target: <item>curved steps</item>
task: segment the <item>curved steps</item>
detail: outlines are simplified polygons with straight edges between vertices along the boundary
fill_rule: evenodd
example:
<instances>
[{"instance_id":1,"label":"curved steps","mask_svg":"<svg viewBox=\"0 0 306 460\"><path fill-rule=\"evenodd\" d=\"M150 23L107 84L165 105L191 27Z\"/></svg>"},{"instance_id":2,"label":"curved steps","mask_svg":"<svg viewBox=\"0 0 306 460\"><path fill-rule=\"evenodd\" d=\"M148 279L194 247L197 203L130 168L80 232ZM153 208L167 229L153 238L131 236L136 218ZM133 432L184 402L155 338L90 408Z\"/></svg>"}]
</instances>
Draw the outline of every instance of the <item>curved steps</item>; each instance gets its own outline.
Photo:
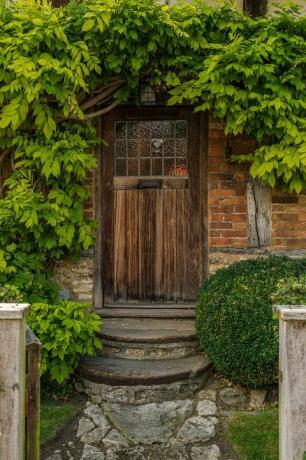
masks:
<instances>
[{"instance_id":1,"label":"curved steps","mask_svg":"<svg viewBox=\"0 0 306 460\"><path fill-rule=\"evenodd\" d=\"M157 359L180 358L196 354L198 351L198 346L195 335L194 320L148 319L114 318L105 318L101 331L96 335L101 339L103 346L103 355L114 356L129 359Z\"/></svg>"},{"instance_id":2,"label":"curved steps","mask_svg":"<svg viewBox=\"0 0 306 460\"><path fill-rule=\"evenodd\" d=\"M103 324L101 331L97 334L102 342L103 346L100 356L84 358L80 361L79 372L85 386L91 384L101 384L98 391L102 398L107 398L105 385L121 389L118 393L119 397L123 390L127 395L132 387L137 393L137 386L151 388L147 395L156 392L159 385L166 387L168 383L172 389L168 393L174 391L171 384L177 387L175 392L193 391L200 388L208 373L210 362L204 354L200 353L196 339L194 322L195 310L193 304L183 305L170 304L161 305L119 304L106 307L97 311L102 316Z\"/></svg>"},{"instance_id":3,"label":"curved steps","mask_svg":"<svg viewBox=\"0 0 306 460\"><path fill-rule=\"evenodd\" d=\"M191 357L174 359L160 360L130 360L105 356L82 359L79 369L80 376L92 382L116 385L150 385L177 382L188 379L199 377L205 373L210 368L210 362L204 355L200 354Z\"/></svg>"}]
</instances>

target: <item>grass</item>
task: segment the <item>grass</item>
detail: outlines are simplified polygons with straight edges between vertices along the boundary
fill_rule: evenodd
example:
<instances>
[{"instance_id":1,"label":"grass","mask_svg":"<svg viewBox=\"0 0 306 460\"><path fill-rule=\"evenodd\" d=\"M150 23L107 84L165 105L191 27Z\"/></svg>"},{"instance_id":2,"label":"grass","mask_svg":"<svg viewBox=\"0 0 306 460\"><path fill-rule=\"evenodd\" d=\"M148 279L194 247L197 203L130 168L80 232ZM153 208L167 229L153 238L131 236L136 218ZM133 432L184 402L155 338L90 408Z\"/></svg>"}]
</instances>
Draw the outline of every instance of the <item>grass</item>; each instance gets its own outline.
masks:
<instances>
[{"instance_id":1,"label":"grass","mask_svg":"<svg viewBox=\"0 0 306 460\"><path fill-rule=\"evenodd\" d=\"M278 409L270 409L259 412L253 414L240 412L235 415L229 422L229 437L234 449L239 456L240 460L278 460L279 456L278 439L279 435L278 422Z\"/></svg>"},{"instance_id":2,"label":"grass","mask_svg":"<svg viewBox=\"0 0 306 460\"><path fill-rule=\"evenodd\" d=\"M56 433L68 420L72 418L75 413L79 411L80 405L76 402L67 401L63 400L59 401L51 400L41 400L41 444L43 444L54 437Z\"/></svg>"}]
</instances>

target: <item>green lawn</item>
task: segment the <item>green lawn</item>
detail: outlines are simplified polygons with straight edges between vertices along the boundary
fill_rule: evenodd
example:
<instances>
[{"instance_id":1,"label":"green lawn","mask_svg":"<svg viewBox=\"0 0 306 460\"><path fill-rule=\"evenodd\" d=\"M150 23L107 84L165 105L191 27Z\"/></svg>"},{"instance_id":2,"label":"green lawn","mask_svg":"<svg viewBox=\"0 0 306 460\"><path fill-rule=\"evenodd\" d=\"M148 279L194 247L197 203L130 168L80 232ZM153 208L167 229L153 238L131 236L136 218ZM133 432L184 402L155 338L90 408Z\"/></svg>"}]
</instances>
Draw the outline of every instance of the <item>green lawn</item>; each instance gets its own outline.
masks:
<instances>
[{"instance_id":1,"label":"green lawn","mask_svg":"<svg viewBox=\"0 0 306 460\"><path fill-rule=\"evenodd\" d=\"M79 402L74 402L62 400L61 401L49 400L41 400L41 444L43 444L47 441L53 438L58 430L79 410L80 406Z\"/></svg>"},{"instance_id":2,"label":"green lawn","mask_svg":"<svg viewBox=\"0 0 306 460\"><path fill-rule=\"evenodd\" d=\"M270 409L252 414L240 412L235 415L229 422L229 434L230 440L235 450L239 456L240 460L278 460L279 456L278 441L279 434L278 423L278 409Z\"/></svg>"}]
</instances>

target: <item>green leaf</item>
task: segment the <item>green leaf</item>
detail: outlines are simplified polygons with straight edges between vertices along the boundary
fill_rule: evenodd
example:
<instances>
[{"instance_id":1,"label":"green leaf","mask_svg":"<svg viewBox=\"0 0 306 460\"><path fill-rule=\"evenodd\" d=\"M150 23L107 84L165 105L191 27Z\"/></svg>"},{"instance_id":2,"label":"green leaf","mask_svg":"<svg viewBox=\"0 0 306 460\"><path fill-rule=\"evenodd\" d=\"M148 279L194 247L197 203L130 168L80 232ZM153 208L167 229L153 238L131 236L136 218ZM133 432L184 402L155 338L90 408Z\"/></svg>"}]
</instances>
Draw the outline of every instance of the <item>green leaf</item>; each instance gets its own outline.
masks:
<instances>
[{"instance_id":1,"label":"green leaf","mask_svg":"<svg viewBox=\"0 0 306 460\"><path fill-rule=\"evenodd\" d=\"M95 25L95 21L91 19L86 21L85 20L85 24L84 22L82 29L82 32L87 32L91 30L94 26Z\"/></svg>"}]
</instances>

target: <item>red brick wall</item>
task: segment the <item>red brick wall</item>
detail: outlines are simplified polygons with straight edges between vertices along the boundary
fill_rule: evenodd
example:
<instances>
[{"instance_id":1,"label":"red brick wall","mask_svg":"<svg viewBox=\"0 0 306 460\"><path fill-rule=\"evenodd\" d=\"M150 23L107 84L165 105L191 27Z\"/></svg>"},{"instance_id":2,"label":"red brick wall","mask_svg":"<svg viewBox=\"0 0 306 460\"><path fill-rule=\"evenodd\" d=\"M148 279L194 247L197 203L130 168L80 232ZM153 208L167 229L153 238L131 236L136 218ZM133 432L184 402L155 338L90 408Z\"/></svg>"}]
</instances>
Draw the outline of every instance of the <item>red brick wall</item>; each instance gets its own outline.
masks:
<instances>
[{"instance_id":1,"label":"red brick wall","mask_svg":"<svg viewBox=\"0 0 306 460\"><path fill-rule=\"evenodd\" d=\"M248 153L253 151L256 146L254 142L247 138L243 137L238 138L229 143L226 138L223 124L210 121L209 132L208 171L208 207L209 247L213 249L224 248L249 248L248 234L247 195L246 191L248 175L247 165L241 165L231 162L226 156L232 152L239 154ZM270 250L285 250L306 249L306 193L299 196L291 194L286 194L274 189L271 193L272 222L271 227L272 234Z\"/></svg>"},{"instance_id":2,"label":"red brick wall","mask_svg":"<svg viewBox=\"0 0 306 460\"><path fill-rule=\"evenodd\" d=\"M291 250L302 249L306 249L306 193L298 196L282 194L276 191L272 191L272 249L286 249Z\"/></svg>"},{"instance_id":3,"label":"red brick wall","mask_svg":"<svg viewBox=\"0 0 306 460\"><path fill-rule=\"evenodd\" d=\"M247 202L247 192L248 166L234 163L229 159L231 151L240 154L251 153L255 148L255 142L245 137L240 137L229 142L225 136L223 124L210 121L208 151L208 222L209 248L214 251L221 249L249 249ZM285 194L275 190L271 192L272 233L271 247L266 249L277 250L287 250L306 249L306 192L298 197L294 195ZM91 218L94 214L93 197L85 203L86 215ZM89 171L87 180L88 186L92 187L93 179L93 172Z\"/></svg>"},{"instance_id":4,"label":"red brick wall","mask_svg":"<svg viewBox=\"0 0 306 460\"><path fill-rule=\"evenodd\" d=\"M239 248L248 246L248 232L247 213L246 190L247 167L232 163L228 157L232 148L237 151L235 143L229 144L224 133L224 129L223 125L214 122L210 122L209 133L208 156L208 193L209 247L233 247ZM252 147L252 143L244 139L240 139L239 152L248 153Z\"/></svg>"}]
</instances>

